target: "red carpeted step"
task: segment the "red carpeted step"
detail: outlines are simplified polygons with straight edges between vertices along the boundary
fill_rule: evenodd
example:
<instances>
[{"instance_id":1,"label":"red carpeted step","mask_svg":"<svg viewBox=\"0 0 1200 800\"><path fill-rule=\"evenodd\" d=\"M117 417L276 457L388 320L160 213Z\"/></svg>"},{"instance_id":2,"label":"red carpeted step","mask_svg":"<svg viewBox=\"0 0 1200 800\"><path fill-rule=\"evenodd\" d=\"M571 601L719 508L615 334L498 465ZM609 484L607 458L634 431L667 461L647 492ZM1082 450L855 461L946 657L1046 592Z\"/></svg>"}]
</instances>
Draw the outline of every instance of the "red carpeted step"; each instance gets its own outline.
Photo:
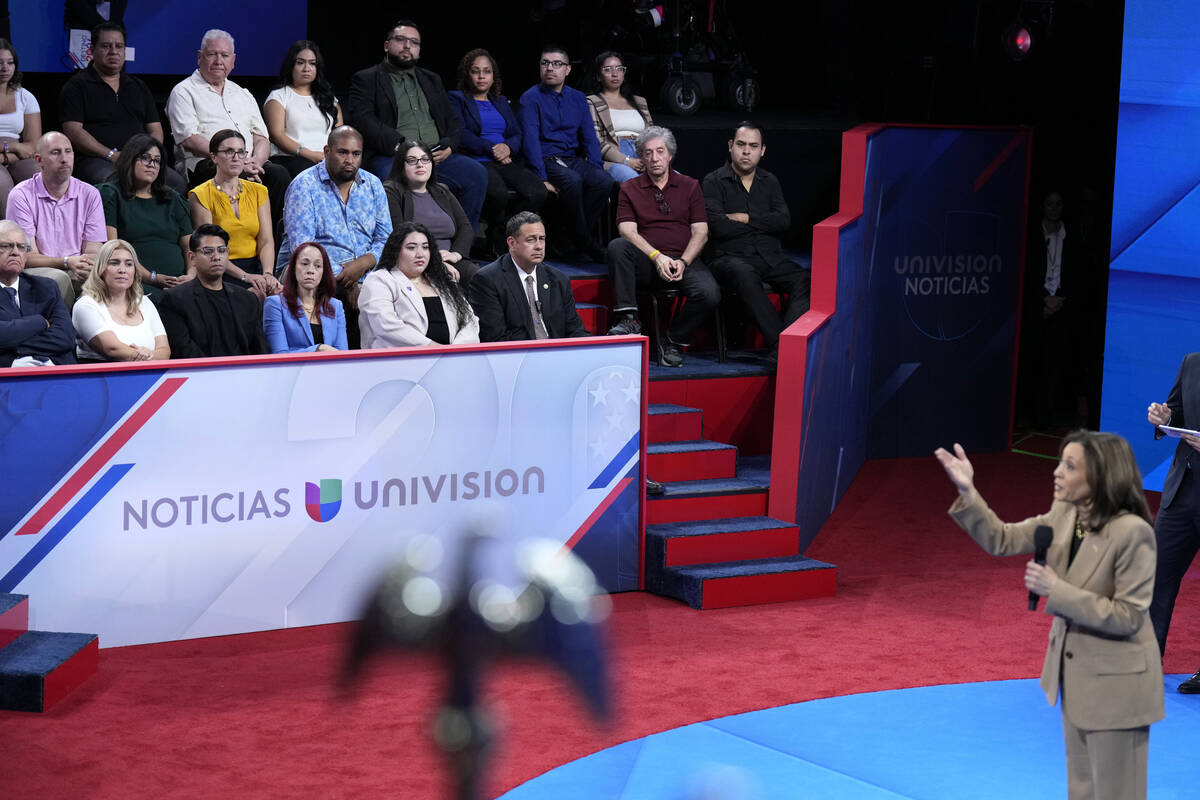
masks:
<instances>
[{"instance_id":1,"label":"red carpeted step","mask_svg":"<svg viewBox=\"0 0 1200 800\"><path fill-rule=\"evenodd\" d=\"M0 649L2 649L28 630L28 600L26 595L0 593Z\"/></svg>"},{"instance_id":2,"label":"red carpeted step","mask_svg":"<svg viewBox=\"0 0 1200 800\"><path fill-rule=\"evenodd\" d=\"M737 462L737 449L730 445L704 440L649 444L647 448L647 473L655 480L662 482L690 481L729 478L736 476Z\"/></svg>"},{"instance_id":3,"label":"red carpeted step","mask_svg":"<svg viewBox=\"0 0 1200 800\"><path fill-rule=\"evenodd\" d=\"M588 331L595 335L604 335L608 328L608 311L606 307L590 303L577 303L576 307L581 319Z\"/></svg>"},{"instance_id":4,"label":"red carpeted step","mask_svg":"<svg viewBox=\"0 0 1200 800\"><path fill-rule=\"evenodd\" d=\"M801 556L791 556L691 566L669 567L653 577L647 570L647 589L663 595L677 598L698 609L710 609L790 601L832 596L836 593L837 570L834 565Z\"/></svg>"},{"instance_id":5,"label":"red carpeted step","mask_svg":"<svg viewBox=\"0 0 1200 800\"><path fill-rule=\"evenodd\" d=\"M680 566L738 560L798 555L799 549L799 532L796 525L763 516L757 516L649 525L646 529L646 558L661 567Z\"/></svg>"},{"instance_id":6,"label":"red carpeted step","mask_svg":"<svg viewBox=\"0 0 1200 800\"><path fill-rule=\"evenodd\" d=\"M700 409L668 403L657 403L648 405L647 416L647 444L678 441L697 440L702 438L702 413Z\"/></svg>"},{"instance_id":7,"label":"red carpeted step","mask_svg":"<svg viewBox=\"0 0 1200 800\"><path fill-rule=\"evenodd\" d=\"M571 280L572 292L577 304L584 303L594 303L608 308L611 304L611 288L606 277L576 277Z\"/></svg>"},{"instance_id":8,"label":"red carpeted step","mask_svg":"<svg viewBox=\"0 0 1200 800\"><path fill-rule=\"evenodd\" d=\"M766 516L767 492L770 480L769 455L738 458L736 476L729 478L669 482L664 485L664 494L647 496L646 517L647 524L655 524L739 517ZM650 477L658 480L651 469Z\"/></svg>"},{"instance_id":9,"label":"red carpeted step","mask_svg":"<svg viewBox=\"0 0 1200 800\"><path fill-rule=\"evenodd\" d=\"M94 634L27 631L0 651L0 709L39 712L47 710L94 673L98 664L98 637Z\"/></svg>"}]
</instances>

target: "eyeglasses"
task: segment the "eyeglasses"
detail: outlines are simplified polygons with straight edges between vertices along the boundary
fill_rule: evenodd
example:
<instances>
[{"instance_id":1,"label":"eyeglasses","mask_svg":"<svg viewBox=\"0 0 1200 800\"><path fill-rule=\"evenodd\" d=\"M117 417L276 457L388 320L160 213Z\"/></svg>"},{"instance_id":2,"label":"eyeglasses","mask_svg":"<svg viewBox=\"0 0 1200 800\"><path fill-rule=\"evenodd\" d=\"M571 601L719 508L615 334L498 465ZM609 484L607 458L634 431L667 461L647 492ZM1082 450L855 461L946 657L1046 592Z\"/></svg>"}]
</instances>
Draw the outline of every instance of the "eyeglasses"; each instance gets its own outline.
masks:
<instances>
[{"instance_id":1,"label":"eyeglasses","mask_svg":"<svg viewBox=\"0 0 1200 800\"><path fill-rule=\"evenodd\" d=\"M248 151L244 149L235 150L226 148L227 149L221 149L217 151L217 155L223 155L229 157L242 158L246 158L248 154Z\"/></svg>"},{"instance_id":2,"label":"eyeglasses","mask_svg":"<svg viewBox=\"0 0 1200 800\"><path fill-rule=\"evenodd\" d=\"M149 154L142 154L137 157L138 162L146 166L160 167L162 161L161 157L150 156Z\"/></svg>"},{"instance_id":3,"label":"eyeglasses","mask_svg":"<svg viewBox=\"0 0 1200 800\"><path fill-rule=\"evenodd\" d=\"M557 60L551 60L541 59L540 64L541 68L551 67L555 69L559 69L568 66L568 62Z\"/></svg>"},{"instance_id":4,"label":"eyeglasses","mask_svg":"<svg viewBox=\"0 0 1200 800\"><path fill-rule=\"evenodd\" d=\"M223 256L227 255L229 251L227 246L220 246L218 247L205 247L199 248L198 252L206 257L211 258L218 254Z\"/></svg>"},{"instance_id":5,"label":"eyeglasses","mask_svg":"<svg viewBox=\"0 0 1200 800\"><path fill-rule=\"evenodd\" d=\"M671 214L671 207L662 190L656 190L655 199L658 204L659 211L664 214Z\"/></svg>"},{"instance_id":6,"label":"eyeglasses","mask_svg":"<svg viewBox=\"0 0 1200 800\"><path fill-rule=\"evenodd\" d=\"M389 37L389 41L391 41L402 45L406 43L413 47L420 47L422 41L418 38L410 37L396 34Z\"/></svg>"},{"instance_id":7,"label":"eyeglasses","mask_svg":"<svg viewBox=\"0 0 1200 800\"><path fill-rule=\"evenodd\" d=\"M8 242L0 241L0 255L6 255L15 251L18 251L23 253L27 253L32 249L27 243L13 242Z\"/></svg>"},{"instance_id":8,"label":"eyeglasses","mask_svg":"<svg viewBox=\"0 0 1200 800\"><path fill-rule=\"evenodd\" d=\"M624 74L627 68L624 66L605 66L600 69L603 74Z\"/></svg>"},{"instance_id":9,"label":"eyeglasses","mask_svg":"<svg viewBox=\"0 0 1200 800\"><path fill-rule=\"evenodd\" d=\"M429 165L432 163L432 159L427 156L423 156L419 157L406 157L404 160L406 165L412 166L421 165Z\"/></svg>"}]
</instances>

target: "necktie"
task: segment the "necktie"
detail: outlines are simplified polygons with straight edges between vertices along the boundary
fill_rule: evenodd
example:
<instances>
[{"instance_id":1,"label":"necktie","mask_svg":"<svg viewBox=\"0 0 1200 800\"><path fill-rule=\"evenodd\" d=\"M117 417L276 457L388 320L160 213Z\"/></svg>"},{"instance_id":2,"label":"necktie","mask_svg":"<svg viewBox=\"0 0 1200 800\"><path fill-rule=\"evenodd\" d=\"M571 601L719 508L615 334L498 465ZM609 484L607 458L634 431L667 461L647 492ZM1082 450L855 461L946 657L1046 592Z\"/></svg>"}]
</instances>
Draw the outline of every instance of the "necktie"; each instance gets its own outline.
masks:
<instances>
[{"instance_id":1,"label":"necktie","mask_svg":"<svg viewBox=\"0 0 1200 800\"><path fill-rule=\"evenodd\" d=\"M534 275L527 275L525 281L526 293L534 323L535 335L535 339L544 339L549 338L536 298L534 279Z\"/></svg>"},{"instance_id":2,"label":"necktie","mask_svg":"<svg viewBox=\"0 0 1200 800\"><path fill-rule=\"evenodd\" d=\"M12 287L3 287L3 299L5 309L10 311L15 314L19 314L19 308L16 302L16 290Z\"/></svg>"}]
</instances>

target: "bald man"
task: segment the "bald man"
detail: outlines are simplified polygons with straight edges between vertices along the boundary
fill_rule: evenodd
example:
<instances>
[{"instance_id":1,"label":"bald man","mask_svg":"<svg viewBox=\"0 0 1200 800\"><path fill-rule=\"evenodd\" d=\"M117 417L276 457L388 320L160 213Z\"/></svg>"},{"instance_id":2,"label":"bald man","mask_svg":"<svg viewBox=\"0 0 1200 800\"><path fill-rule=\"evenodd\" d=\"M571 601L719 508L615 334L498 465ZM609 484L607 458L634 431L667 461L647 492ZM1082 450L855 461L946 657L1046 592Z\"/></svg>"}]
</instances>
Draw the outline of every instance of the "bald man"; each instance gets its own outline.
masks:
<instances>
[{"instance_id":1,"label":"bald man","mask_svg":"<svg viewBox=\"0 0 1200 800\"><path fill-rule=\"evenodd\" d=\"M35 157L40 173L14 187L8 198L6 217L17 223L29 238L31 249L27 256L25 272L55 279L69 309L73 302L78 288L87 276L99 247L106 239L105 221L101 198L96 188L73 177L74 153L70 140L63 133L52 131L42 136L37 143Z\"/></svg>"}]
</instances>

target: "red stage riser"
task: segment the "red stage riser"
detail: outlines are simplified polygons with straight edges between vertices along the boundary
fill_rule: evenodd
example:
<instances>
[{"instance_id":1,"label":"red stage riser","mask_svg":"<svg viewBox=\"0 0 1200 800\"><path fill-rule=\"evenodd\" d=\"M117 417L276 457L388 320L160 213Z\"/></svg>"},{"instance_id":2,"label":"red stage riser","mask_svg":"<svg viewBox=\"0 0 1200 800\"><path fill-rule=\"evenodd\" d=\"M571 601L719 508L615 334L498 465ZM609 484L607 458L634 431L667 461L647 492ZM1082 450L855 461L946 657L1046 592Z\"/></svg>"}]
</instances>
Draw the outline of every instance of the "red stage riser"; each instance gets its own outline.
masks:
<instances>
[{"instance_id":1,"label":"red stage riser","mask_svg":"<svg viewBox=\"0 0 1200 800\"><path fill-rule=\"evenodd\" d=\"M771 451L775 379L772 374L737 378L711 378L655 381L650 384L650 403L671 403L703 410L703 438L736 446L742 455L761 455Z\"/></svg>"},{"instance_id":2,"label":"red stage riser","mask_svg":"<svg viewBox=\"0 0 1200 800\"><path fill-rule=\"evenodd\" d=\"M704 582L701 606L703 610L810 599L821 597L830 597L836 595L837 575L836 568L796 572L708 579Z\"/></svg>"},{"instance_id":3,"label":"red stage riser","mask_svg":"<svg viewBox=\"0 0 1200 800\"><path fill-rule=\"evenodd\" d=\"M0 615L0 648L1 650L28 630L29 609L28 598L23 598L21 601Z\"/></svg>"},{"instance_id":4,"label":"red stage riser","mask_svg":"<svg viewBox=\"0 0 1200 800\"><path fill-rule=\"evenodd\" d=\"M98 645L99 639L95 638L70 658L44 678L43 689L43 711L48 710L59 701L95 673L98 667Z\"/></svg>"},{"instance_id":5,"label":"red stage riser","mask_svg":"<svg viewBox=\"0 0 1200 800\"><path fill-rule=\"evenodd\" d=\"M612 303L611 288L607 279L602 277L594 278L580 278L572 279L571 283L572 293L576 303L594 303L606 307L611 307Z\"/></svg>"},{"instance_id":6,"label":"red stage riser","mask_svg":"<svg viewBox=\"0 0 1200 800\"><path fill-rule=\"evenodd\" d=\"M577 308L581 319L588 331L595 335L603 335L607 332L608 326L607 322L608 318L607 309L599 307L587 308Z\"/></svg>"},{"instance_id":7,"label":"red stage riser","mask_svg":"<svg viewBox=\"0 0 1200 800\"><path fill-rule=\"evenodd\" d=\"M683 441L698 440L702 438L702 413L697 410L685 412L647 415L647 443L651 444Z\"/></svg>"},{"instance_id":8,"label":"red stage riser","mask_svg":"<svg viewBox=\"0 0 1200 800\"><path fill-rule=\"evenodd\" d=\"M798 555L799 533L796 527L743 531L671 538L666 541L664 566L670 567Z\"/></svg>"},{"instance_id":9,"label":"red stage riser","mask_svg":"<svg viewBox=\"0 0 1200 800\"><path fill-rule=\"evenodd\" d=\"M722 448L721 449L664 453L651 452L647 454L648 474L654 480L662 482L731 478L736 476L736 449Z\"/></svg>"},{"instance_id":10,"label":"red stage riser","mask_svg":"<svg viewBox=\"0 0 1200 800\"><path fill-rule=\"evenodd\" d=\"M766 516L767 496L766 491L745 494L670 498L647 501L646 506L646 523L653 524L718 519L747 516Z\"/></svg>"}]
</instances>

